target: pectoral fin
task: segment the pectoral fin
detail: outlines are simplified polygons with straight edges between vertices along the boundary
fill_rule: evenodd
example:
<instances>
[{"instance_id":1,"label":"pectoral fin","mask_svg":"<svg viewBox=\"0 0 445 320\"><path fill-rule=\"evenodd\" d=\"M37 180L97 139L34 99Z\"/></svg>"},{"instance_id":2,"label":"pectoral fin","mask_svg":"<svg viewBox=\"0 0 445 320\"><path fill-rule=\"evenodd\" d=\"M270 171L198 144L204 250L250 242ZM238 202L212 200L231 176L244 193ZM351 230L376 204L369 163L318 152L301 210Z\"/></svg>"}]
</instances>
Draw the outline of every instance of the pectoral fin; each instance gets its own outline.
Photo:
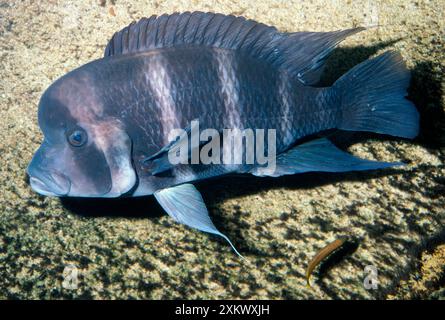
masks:
<instances>
[{"instance_id":1,"label":"pectoral fin","mask_svg":"<svg viewBox=\"0 0 445 320\"><path fill-rule=\"evenodd\" d=\"M342 172L368 170L380 169L394 166L403 165L403 163L397 162L380 162L357 158L350 154L339 149L326 138L321 138L297 146L278 156L276 163L276 168L274 172L267 171L261 167L257 167L251 170L252 174L258 176L271 176L276 177L284 175L288 175L307 172Z\"/></svg>"},{"instance_id":2,"label":"pectoral fin","mask_svg":"<svg viewBox=\"0 0 445 320\"><path fill-rule=\"evenodd\" d=\"M183 129L182 134L154 154L146 157L143 161L149 171L153 175L158 175L174 168L175 164L170 163L169 154L173 154L177 153L184 163L190 163L190 159L193 153L197 150L198 154L200 149L207 142L199 140L199 119L195 119L191 121L191 125ZM192 145L189 140L194 141L192 140L198 141L198 145Z\"/></svg>"},{"instance_id":3,"label":"pectoral fin","mask_svg":"<svg viewBox=\"0 0 445 320\"><path fill-rule=\"evenodd\" d=\"M168 160L168 152L176 152L185 146L189 151L188 135L190 134L193 125L197 125L198 122L195 119L190 126L184 129L183 133L174 140L162 148L157 152L145 158L143 161L150 169L151 174L154 175L170 170L173 166Z\"/></svg>"},{"instance_id":4,"label":"pectoral fin","mask_svg":"<svg viewBox=\"0 0 445 320\"><path fill-rule=\"evenodd\" d=\"M191 184L183 184L181 185L160 190L153 194L159 203L168 214L171 217L177 222L202 231L215 234L224 238L231 246L237 255L243 258L243 257L236 249L228 238L218 230L216 228L209 217L208 212L201 195L197 189Z\"/></svg>"}]
</instances>

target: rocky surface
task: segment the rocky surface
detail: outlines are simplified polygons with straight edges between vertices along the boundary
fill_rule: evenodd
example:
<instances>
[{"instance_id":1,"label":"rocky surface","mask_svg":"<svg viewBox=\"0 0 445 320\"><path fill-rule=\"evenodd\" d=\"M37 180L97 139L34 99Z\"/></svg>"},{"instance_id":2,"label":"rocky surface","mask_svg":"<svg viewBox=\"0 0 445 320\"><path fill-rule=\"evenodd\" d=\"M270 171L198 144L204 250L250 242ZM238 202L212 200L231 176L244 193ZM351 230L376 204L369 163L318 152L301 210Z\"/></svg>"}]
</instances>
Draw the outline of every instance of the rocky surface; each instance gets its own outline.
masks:
<instances>
[{"instance_id":1,"label":"rocky surface","mask_svg":"<svg viewBox=\"0 0 445 320\"><path fill-rule=\"evenodd\" d=\"M438 299L445 300L444 274L445 264L445 244L436 245L437 246L430 250L426 249L421 253L421 257L418 263L416 270L410 274L409 278L401 281L398 285L394 294L388 295L388 298L395 299L399 298L408 299ZM442 238L440 242L444 242Z\"/></svg>"},{"instance_id":2,"label":"rocky surface","mask_svg":"<svg viewBox=\"0 0 445 320\"><path fill-rule=\"evenodd\" d=\"M285 299L293 298L326 299L443 297L443 255L445 211L445 170L444 71L445 3L441 1L401 0L379 1L254 1L149 1L23 1L0 1L0 298L262 298ZM223 240L175 224L150 197L124 200L64 200L41 197L30 190L25 172L26 167L42 138L37 123L37 105L42 91L57 78L81 64L100 57L107 41L115 31L144 16L186 10L215 11L240 15L273 25L284 31L328 31L362 25L377 26L346 40L330 59L324 82L329 84L354 65L385 50L394 49L401 52L413 74L410 97L418 106L422 117L422 133L415 141L407 141L372 135L342 134L335 139L338 144L359 156L386 161L400 160L409 163L406 167L375 172L339 174L307 174L277 179L258 179L251 177L228 177L199 185L216 225L229 236L247 259L242 262ZM308 262L319 249L340 236L349 237L348 245L332 257L314 274L312 288L306 288L304 273ZM64 289L64 267L73 264L79 271L78 289ZM363 270L370 264L378 271L378 289L368 291L363 283L368 273ZM439 260L424 265L431 255Z\"/></svg>"}]
</instances>

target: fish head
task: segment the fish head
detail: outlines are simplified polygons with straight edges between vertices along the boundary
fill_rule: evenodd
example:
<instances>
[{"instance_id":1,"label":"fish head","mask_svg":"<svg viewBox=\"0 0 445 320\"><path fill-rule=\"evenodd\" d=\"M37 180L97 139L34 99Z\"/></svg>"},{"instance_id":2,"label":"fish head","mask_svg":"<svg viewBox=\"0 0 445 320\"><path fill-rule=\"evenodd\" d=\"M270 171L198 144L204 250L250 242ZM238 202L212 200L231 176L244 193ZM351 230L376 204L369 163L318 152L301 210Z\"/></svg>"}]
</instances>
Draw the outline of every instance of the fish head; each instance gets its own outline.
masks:
<instances>
[{"instance_id":1,"label":"fish head","mask_svg":"<svg viewBox=\"0 0 445 320\"><path fill-rule=\"evenodd\" d=\"M132 190L137 183L137 177L132 164L131 156L132 142L122 122L105 109L90 77L75 75L61 78L48 88L40 100L38 115L39 124L44 136L43 142L35 154L27 169L32 189L40 194L50 196L97 197L118 197Z\"/></svg>"}]
</instances>

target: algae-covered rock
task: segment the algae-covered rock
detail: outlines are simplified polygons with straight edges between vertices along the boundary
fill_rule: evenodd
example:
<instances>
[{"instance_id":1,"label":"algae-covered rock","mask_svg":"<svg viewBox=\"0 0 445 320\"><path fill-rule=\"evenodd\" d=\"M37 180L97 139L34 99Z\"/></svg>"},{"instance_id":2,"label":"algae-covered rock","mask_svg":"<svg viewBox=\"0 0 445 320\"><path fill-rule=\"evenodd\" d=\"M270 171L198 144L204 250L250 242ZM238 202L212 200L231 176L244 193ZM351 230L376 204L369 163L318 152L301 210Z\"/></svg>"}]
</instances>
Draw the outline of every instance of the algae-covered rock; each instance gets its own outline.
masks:
<instances>
[{"instance_id":1,"label":"algae-covered rock","mask_svg":"<svg viewBox=\"0 0 445 320\"><path fill-rule=\"evenodd\" d=\"M13 0L0 4L0 252L0 298L317 298L411 298L412 276L422 271L422 252L442 251L445 216L445 158L444 75L445 67L445 3L441 1L273 1L181 1L26 1ZM415 141L409 141L373 135L342 133L333 138L338 145L359 156L382 161L405 161L408 166L381 171L340 174L306 174L276 179L261 179L248 176L230 177L198 184L217 227L231 238L246 259L241 261L223 240L176 224L163 212L151 197L120 200L64 200L41 197L30 190L25 170L42 137L37 124L37 105L41 94L55 79L76 67L101 56L108 40L114 32L140 17L186 10L215 11L240 15L273 25L283 31L328 31L362 25L376 26L345 41L329 60L323 83L328 85L355 64L389 49L400 51L413 75L410 96L421 112L421 134ZM312 288L306 287L305 272L308 263L318 250L341 236L348 237L350 246L332 257L313 275ZM443 297L440 284L429 284L443 277L443 269L431 267L423 277L421 297ZM377 284L376 290L365 284ZM369 270L377 271L376 278Z\"/></svg>"}]
</instances>

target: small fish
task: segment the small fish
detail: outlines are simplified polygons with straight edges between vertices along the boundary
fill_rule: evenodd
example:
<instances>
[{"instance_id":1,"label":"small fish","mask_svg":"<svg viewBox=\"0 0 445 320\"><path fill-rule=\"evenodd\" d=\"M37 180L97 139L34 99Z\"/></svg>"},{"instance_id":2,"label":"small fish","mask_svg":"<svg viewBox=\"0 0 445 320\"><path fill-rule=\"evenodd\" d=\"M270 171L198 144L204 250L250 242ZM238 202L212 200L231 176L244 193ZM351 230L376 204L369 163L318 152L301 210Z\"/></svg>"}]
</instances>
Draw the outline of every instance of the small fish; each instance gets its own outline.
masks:
<instances>
[{"instance_id":1,"label":"small fish","mask_svg":"<svg viewBox=\"0 0 445 320\"><path fill-rule=\"evenodd\" d=\"M371 161L355 157L339 149L325 137L303 142L303 138L331 129L374 132L412 139L418 134L419 116L415 106L405 98L410 76L399 53L388 52L360 64L345 74L330 87L317 87L326 59L338 43L365 28L359 28L330 32L305 32L283 33L272 27L242 17L200 12L146 17L115 33L106 46L104 57L81 66L58 79L42 94L38 109L38 119L44 138L27 169L32 189L43 195L63 197L132 197L152 195L175 221L196 229L218 235L226 239L237 253L230 240L213 225L199 191L192 184L197 181L238 173L275 177L312 171L339 172L385 168L401 164ZM197 120L201 129L219 133L226 128L275 131L275 170L266 170L260 161L239 164L190 162L173 164L167 157L181 145L193 130L192 121ZM176 129L182 129L186 134L172 140L168 137ZM203 151L215 138L199 146ZM273 145L268 143L264 150L270 153ZM243 156L247 151L236 149Z\"/></svg>"},{"instance_id":2,"label":"small fish","mask_svg":"<svg viewBox=\"0 0 445 320\"><path fill-rule=\"evenodd\" d=\"M311 288L310 282L310 278L313 271L317 266L320 262L336 250L342 246L346 242L346 238L339 238L341 239L336 239L336 240L327 245L318 252L310 262L307 269L306 274L307 286Z\"/></svg>"}]
</instances>

